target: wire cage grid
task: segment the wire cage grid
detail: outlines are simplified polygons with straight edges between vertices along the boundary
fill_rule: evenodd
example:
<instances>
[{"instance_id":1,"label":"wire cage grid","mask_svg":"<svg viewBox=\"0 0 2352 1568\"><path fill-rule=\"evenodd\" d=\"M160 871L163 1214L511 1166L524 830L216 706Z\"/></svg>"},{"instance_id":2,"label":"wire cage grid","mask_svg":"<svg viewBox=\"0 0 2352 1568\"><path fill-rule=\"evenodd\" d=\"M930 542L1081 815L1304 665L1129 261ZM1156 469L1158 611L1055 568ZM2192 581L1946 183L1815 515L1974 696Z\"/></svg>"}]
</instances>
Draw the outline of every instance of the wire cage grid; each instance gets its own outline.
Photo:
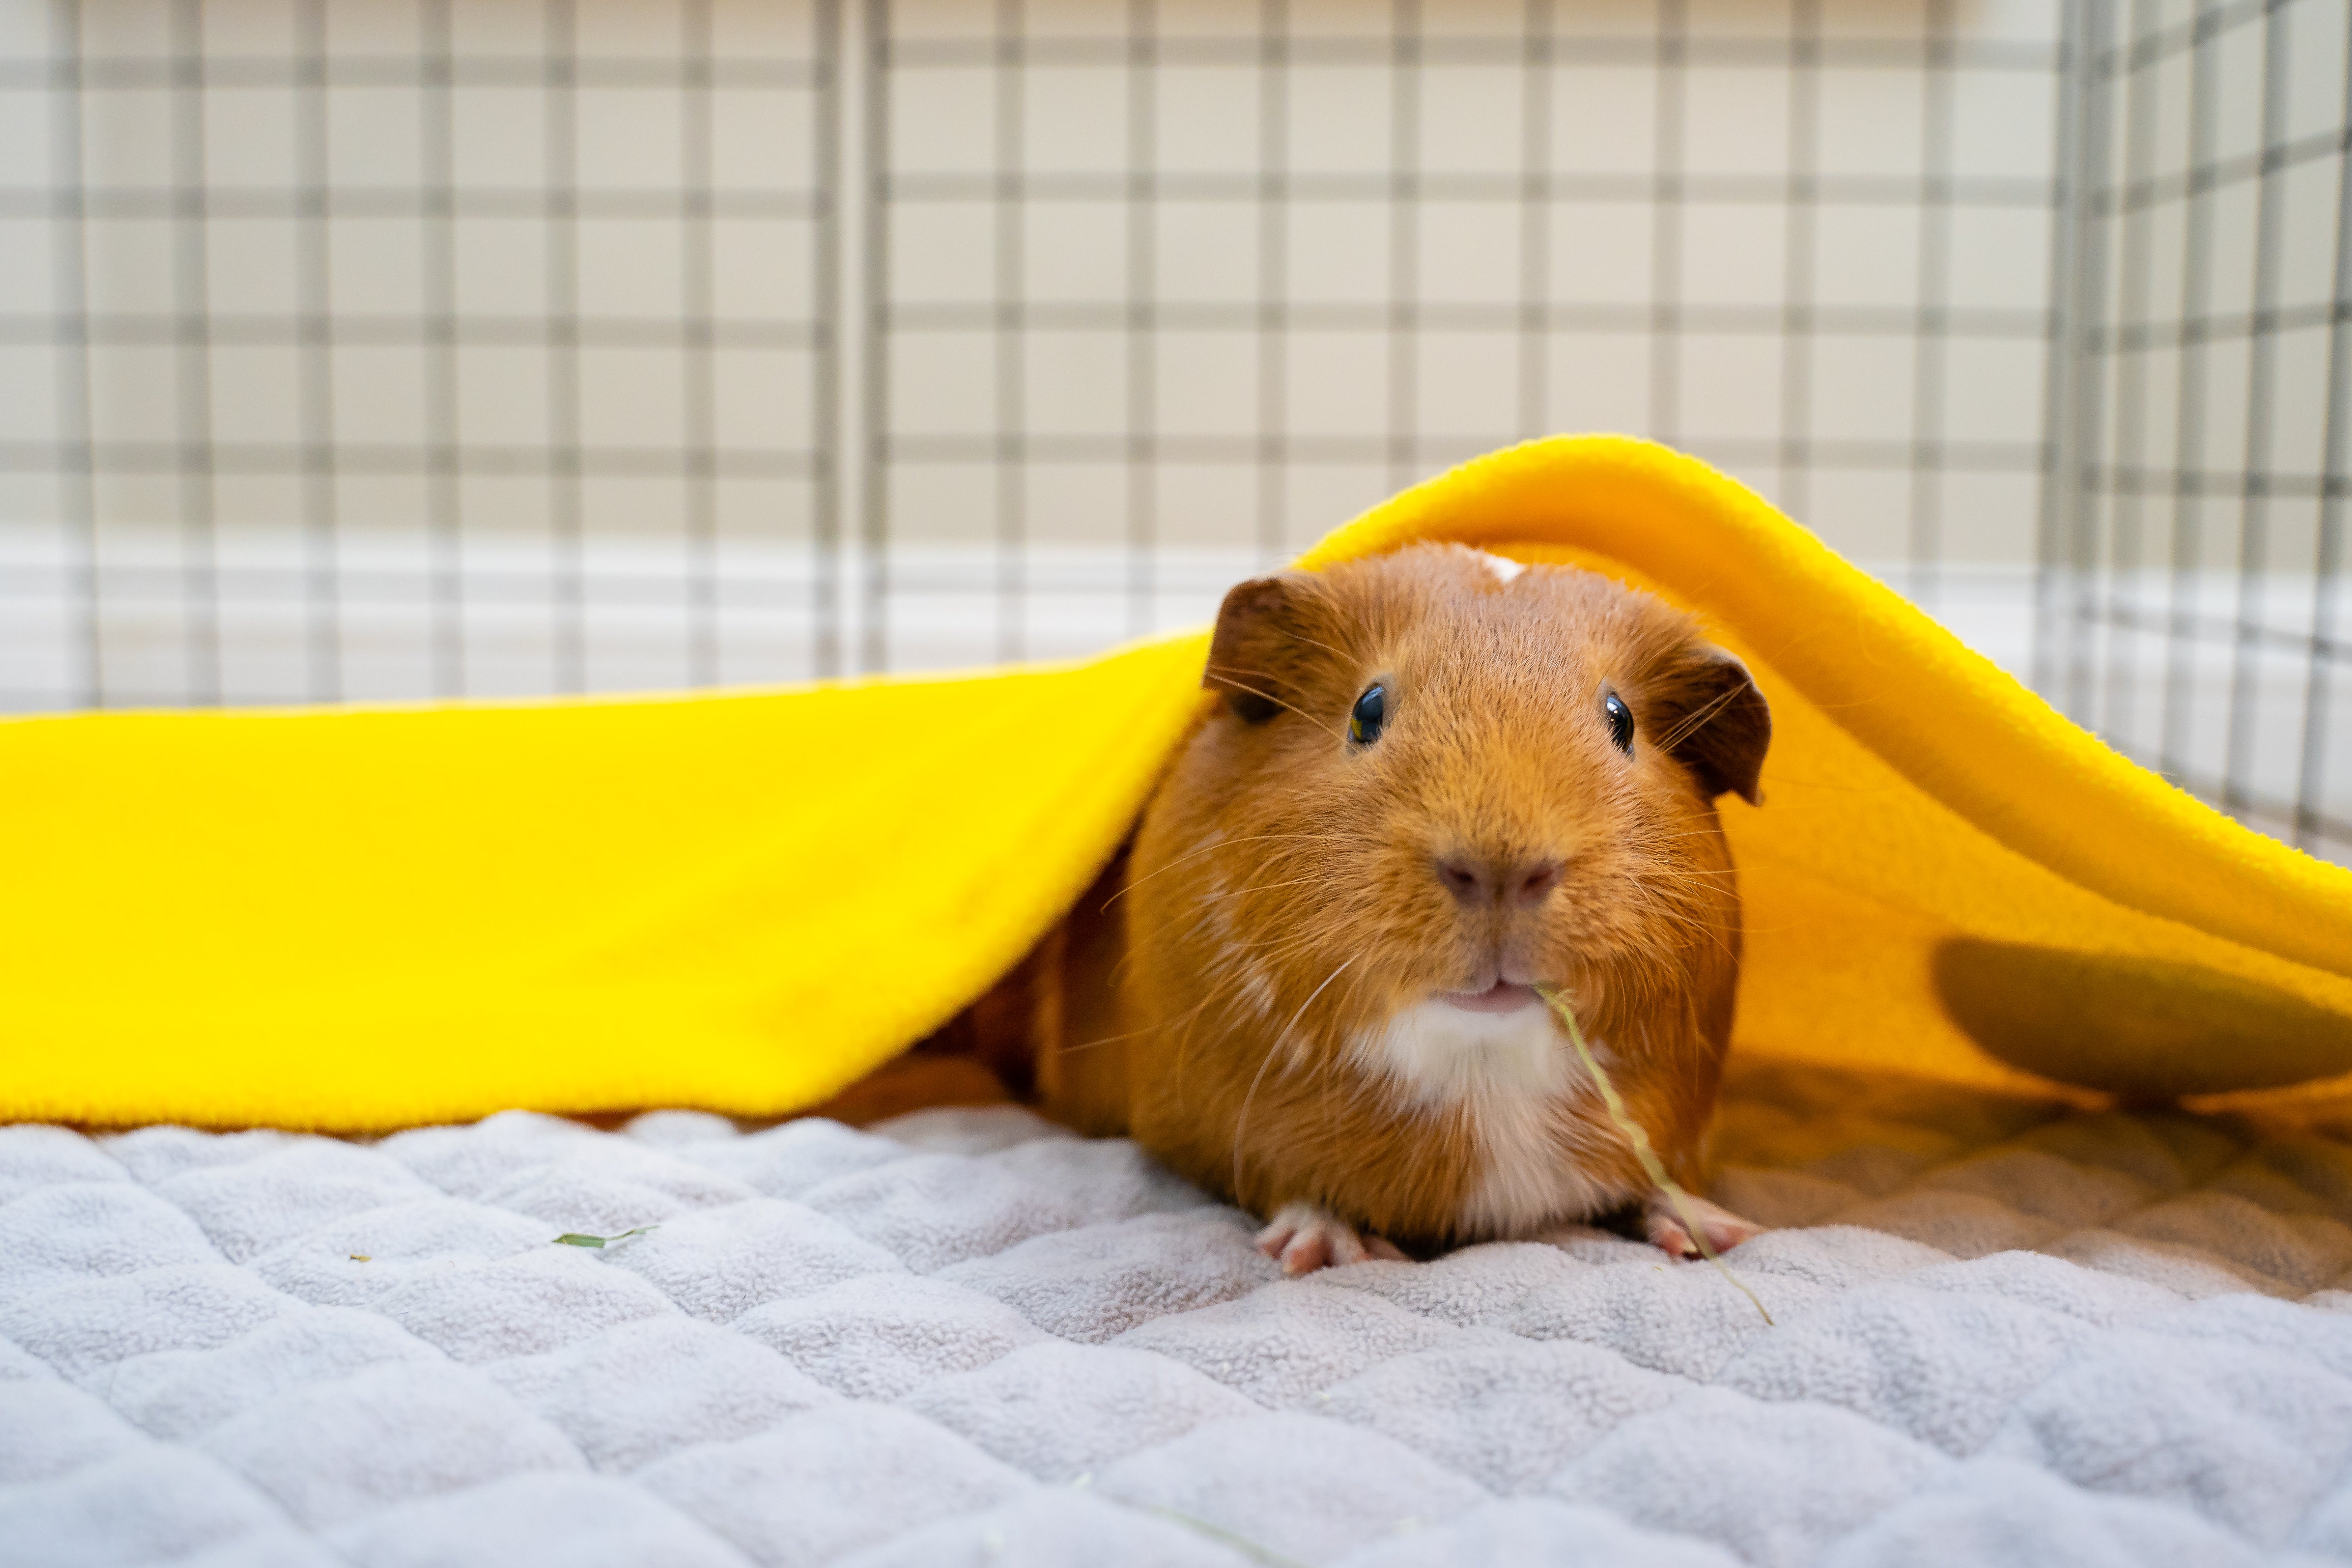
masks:
<instances>
[{"instance_id":1,"label":"wire cage grid","mask_svg":"<svg viewBox=\"0 0 2352 1568\"><path fill-rule=\"evenodd\" d=\"M1661 0L9 0L0 29L0 115L26 132L0 172L0 223L34 266L0 291L9 399L0 440L0 681L10 707L272 700L700 684L1073 653L1205 615L1218 591L1402 484L1504 442L1557 428L1627 428L1685 446L1748 480L2127 750L2258 824L2342 854L2352 768L2336 764L2344 131L2344 1Z\"/></svg>"},{"instance_id":2,"label":"wire cage grid","mask_svg":"<svg viewBox=\"0 0 2352 1568\"><path fill-rule=\"evenodd\" d=\"M16 706L455 693L481 688L467 645L481 614L525 598L544 617L537 660L487 685L572 690L595 683L584 540L648 481L662 484L659 531L680 543L677 682L719 679L724 501L826 542L837 518L836 6L787 14L690 0L601 38L574 0L492 8L425 0L383 16L320 0L266 5L52 4L16 11L47 22L46 48L8 60L0 103L48 110L20 147L47 148L48 180L0 195L0 215L48 230L47 300L21 297L0 321L0 341L51 360L47 438L0 444L17 516L63 519L61 550L22 566L52 616L51 658L7 694ZM543 544L522 561L476 558L513 532L528 518ZM835 644L821 573L812 574L814 663ZM274 525L259 552L232 548L250 512ZM355 672L358 642L390 656Z\"/></svg>"},{"instance_id":3,"label":"wire cage grid","mask_svg":"<svg viewBox=\"0 0 2352 1568\"><path fill-rule=\"evenodd\" d=\"M1809 512L1817 474L1898 476L1903 535L1869 541L1928 595L1944 557L1945 471L2033 476L2041 434L2000 391L1978 402L2001 437L1950 427L1948 347L2011 349L2011 376L2038 374L2049 326L2039 270L2004 303L1954 300L1954 216L2027 218L2039 255L2053 195L2048 140L1969 168L1960 159L1961 79L2030 84L2029 104L2055 87L2054 40L1960 35L1948 4L1834 28L1821 4L1790 5L1779 29L1696 24L1688 5L1614 8L1534 3L1476 13L1399 4L1317 9L1270 0L1171 34L1163 5L1096 6L1097 29L1037 36L1026 7L1009 2L898 37L889 6L867 10L877 92L912 99L929 126L881 109L872 117L873 245L911 229L960 266L910 278L893 268L869 362L882 378L990 386L941 415L871 392L869 539L887 527L889 483L900 469L961 464L972 496L990 496L1003 563L998 653L1017 658L1025 467L1115 467L1134 555L1129 627L1148 625L1160 468L1244 475L1217 507L1262 556L1275 557L1389 489L1504 441L1568 426L1635 429L1695 447ZM1027 234L1038 207L1124 224L1124 268L1053 288ZM1877 78L1897 79L1907 119L1895 155L1827 133L1824 109L1885 116ZM1820 362L1864 360L1892 343L1861 376L1860 405L1821 410ZM1758 154L1738 109L1693 121L1693 100L1747 94L1785 134ZM1035 99L1077 78L1101 100L1036 126ZM1059 356L1068 405L1040 418L1035 361ZM1169 230L1222 227L1231 264L1222 268ZM933 368L959 333L992 363L961 376ZM1889 279L1873 247L1889 237L1916 261ZM1892 421L1874 395L1898 379Z\"/></svg>"},{"instance_id":4,"label":"wire cage grid","mask_svg":"<svg viewBox=\"0 0 2352 1568\"><path fill-rule=\"evenodd\" d=\"M2352 33L2341 5L2134 2L2081 6L2074 17L2069 191L2057 253L2062 351L2052 358L2053 482L2046 490L2033 682L2054 701L2124 750L2252 824L2339 858L2352 843L2345 796L2339 605L2347 408L2346 311L2352 300L2352 163L2344 153L2352 114Z\"/></svg>"}]
</instances>

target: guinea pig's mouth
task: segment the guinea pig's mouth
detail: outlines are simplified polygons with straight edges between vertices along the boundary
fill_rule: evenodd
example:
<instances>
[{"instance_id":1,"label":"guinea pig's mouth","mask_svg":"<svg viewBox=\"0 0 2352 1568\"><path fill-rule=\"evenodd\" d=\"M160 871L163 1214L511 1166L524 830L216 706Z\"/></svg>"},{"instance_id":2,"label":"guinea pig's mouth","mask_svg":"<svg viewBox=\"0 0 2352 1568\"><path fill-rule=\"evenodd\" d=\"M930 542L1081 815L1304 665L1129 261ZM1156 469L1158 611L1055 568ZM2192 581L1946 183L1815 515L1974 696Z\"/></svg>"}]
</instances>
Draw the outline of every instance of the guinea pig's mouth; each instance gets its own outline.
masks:
<instances>
[{"instance_id":1,"label":"guinea pig's mouth","mask_svg":"<svg viewBox=\"0 0 2352 1568\"><path fill-rule=\"evenodd\" d=\"M1440 994L1439 999L1454 1007L1470 1012L1497 1014L1511 1013L1537 1004L1539 1000L1531 985L1508 983L1498 979L1486 989L1474 992L1447 992Z\"/></svg>"}]
</instances>

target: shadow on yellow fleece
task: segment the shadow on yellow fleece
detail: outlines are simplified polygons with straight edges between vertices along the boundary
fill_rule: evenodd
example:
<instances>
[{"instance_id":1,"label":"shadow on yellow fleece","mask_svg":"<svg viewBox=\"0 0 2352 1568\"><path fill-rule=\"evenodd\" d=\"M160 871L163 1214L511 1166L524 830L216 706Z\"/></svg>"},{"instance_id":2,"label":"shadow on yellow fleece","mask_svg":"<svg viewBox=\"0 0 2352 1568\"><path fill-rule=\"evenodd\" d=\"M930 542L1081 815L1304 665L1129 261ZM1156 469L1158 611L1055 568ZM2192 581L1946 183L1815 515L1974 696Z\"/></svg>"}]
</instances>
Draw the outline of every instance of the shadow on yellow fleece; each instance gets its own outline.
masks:
<instances>
[{"instance_id":1,"label":"shadow on yellow fleece","mask_svg":"<svg viewBox=\"0 0 2352 1568\"><path fill-rule=\"evenodd\" d=\"M768 1117L816 1103L954 1015L1047 931L1115 849L1198 703L1204 636L1186 633L1075 665L672 697L280 710L94 713L0 722L0 1119L377 1130L521 1108L591 1112L664 1104ZM1736 1041L1739 1051L1982 1085L2187 1098L2320 1083L2352 1073L2352 875L2240 826L2104 746L1741 486L1685 456L1622 437L1540 441L1485 458L1406 492L1326 539L1301 561L1311 567L1433 538L1601 570L1685 605L1749 663L1776 716L1762 807L1723 803L1744 886L1748 943Z\"/></svg>"}]
</instances>

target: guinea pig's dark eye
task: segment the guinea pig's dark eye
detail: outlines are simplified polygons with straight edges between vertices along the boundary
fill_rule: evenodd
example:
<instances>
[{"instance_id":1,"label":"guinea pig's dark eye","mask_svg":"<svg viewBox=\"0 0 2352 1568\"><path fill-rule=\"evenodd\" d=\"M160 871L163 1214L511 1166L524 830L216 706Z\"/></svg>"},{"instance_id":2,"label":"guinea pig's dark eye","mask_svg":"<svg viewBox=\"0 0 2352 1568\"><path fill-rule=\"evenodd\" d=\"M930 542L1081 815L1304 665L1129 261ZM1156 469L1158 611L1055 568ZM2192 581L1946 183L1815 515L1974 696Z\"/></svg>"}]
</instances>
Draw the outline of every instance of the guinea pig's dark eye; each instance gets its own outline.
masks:
<instances>
[{"instance_id":1,"label":"guinea pig's dark eye","mask_svg":"<svg viewBox=\"0 0 2352 1568\"><path fill-rule=\"evenodd\" d=\"M1612 743L1629 757L1632 753L1635 722L1629 708L1617 693L1610 692L1604 697L1603 709Z\"/></svg>"},{"instance_id":2,"label":"guinea pig's dark eye","mask_svg":"<svg viewBox=\"0 0 2352 1568\"><path fill-rule=\"evenodd\" d=\"M1358 699L1351 710L1349 729L1349 738L1358 743L1369 745L1379 738L1384 723L1387 701L1384 688L1377 684L1370 687Z\"/></svg>"}]
</instances>

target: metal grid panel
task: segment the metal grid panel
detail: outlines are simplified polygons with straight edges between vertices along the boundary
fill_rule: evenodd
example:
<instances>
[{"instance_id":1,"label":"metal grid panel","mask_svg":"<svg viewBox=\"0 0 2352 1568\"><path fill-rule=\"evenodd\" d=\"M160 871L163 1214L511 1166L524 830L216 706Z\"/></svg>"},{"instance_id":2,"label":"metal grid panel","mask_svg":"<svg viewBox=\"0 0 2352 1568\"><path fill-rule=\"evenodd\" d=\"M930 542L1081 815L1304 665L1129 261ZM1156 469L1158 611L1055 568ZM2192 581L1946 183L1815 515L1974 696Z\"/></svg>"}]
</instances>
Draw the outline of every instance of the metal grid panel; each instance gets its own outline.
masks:
<instances>
[{"instance_id":1,"label":"metal grid panel","mask_svg":"<svg viewBox=\"0 0 2352 1568\"><path fill-rule=\"evenodd\" d=\"M16 396L0 458L11 527L0 540L5 706L247 701L696 683L805 675L839 665L829 561L835 530L834 148L838 116L835 7L688 0L656 7L585 0L16 0L0 91L14 146L0 209L17 255L47 253L48 300L15 289L0 313L0 352Z\"/></svg>"},{"instance_id":2,"label":"metal grid panel","mask_svg":"<svg viewBox=\"0 0 2352 1568\"><path fill-rule=\"evenodd\" d=\"M1504 442L1557 429L1632 429L1685 446L1756 484L1845 548L2022 663L2046 350L2059 46L2052 16L1951 5L1696 5L1192 3L929 5L899 0L868 9L870 235L887 284L869 322L863 658L869 666L1069 651L1200 612L1202 587L1284 555L1394 488ZM1124 537L1125 561L1061 559L1057 544ZM935 543L927 580L908 580L910 545Z\"/></svg>"},{"instance_id":3,"label":"metal grid panel","mask_svg":"<svg viewBox=\"0 0 2352 1568\"><path fill-rule=\"evenodd\" d=\"M2346 312L2352 306L2351 183L2352 38L2337 0L2137 0L2083 7L2070 85L2071 176L2061 263L2074 258L2053 411L2058 482L2051 489L2035 676L2044 693L2126 751L2250 823L2338 858L2352 851L2352 685L2337 674L2347 655L2338 631L2347 409Z\"/></svg>"},{"instance_id":4,"label":"metal grid panel","mask_svg":"<svg viewBox=\"0 0 2352 1568\"><path fill-rule=\"evenodd\" d=\"M1221 588L1404 482L1503 441L1549 429L1626 428L1680 442L1748 479L2007 660L2023 663L2049 313L2059 44L2048 7L1917 0L1457 0L866 1L841 37L832 9L691 0L0 0L0 112L40 133L0 140L0 216L53 262L0 300L7 405L0 405L0 700L16 706L619 688L1076 652L1204 614ZM856 169L861 223L834 226L835 153ZM836 474L856 539L835 553Z\"/></svg>"}]
</instances>

